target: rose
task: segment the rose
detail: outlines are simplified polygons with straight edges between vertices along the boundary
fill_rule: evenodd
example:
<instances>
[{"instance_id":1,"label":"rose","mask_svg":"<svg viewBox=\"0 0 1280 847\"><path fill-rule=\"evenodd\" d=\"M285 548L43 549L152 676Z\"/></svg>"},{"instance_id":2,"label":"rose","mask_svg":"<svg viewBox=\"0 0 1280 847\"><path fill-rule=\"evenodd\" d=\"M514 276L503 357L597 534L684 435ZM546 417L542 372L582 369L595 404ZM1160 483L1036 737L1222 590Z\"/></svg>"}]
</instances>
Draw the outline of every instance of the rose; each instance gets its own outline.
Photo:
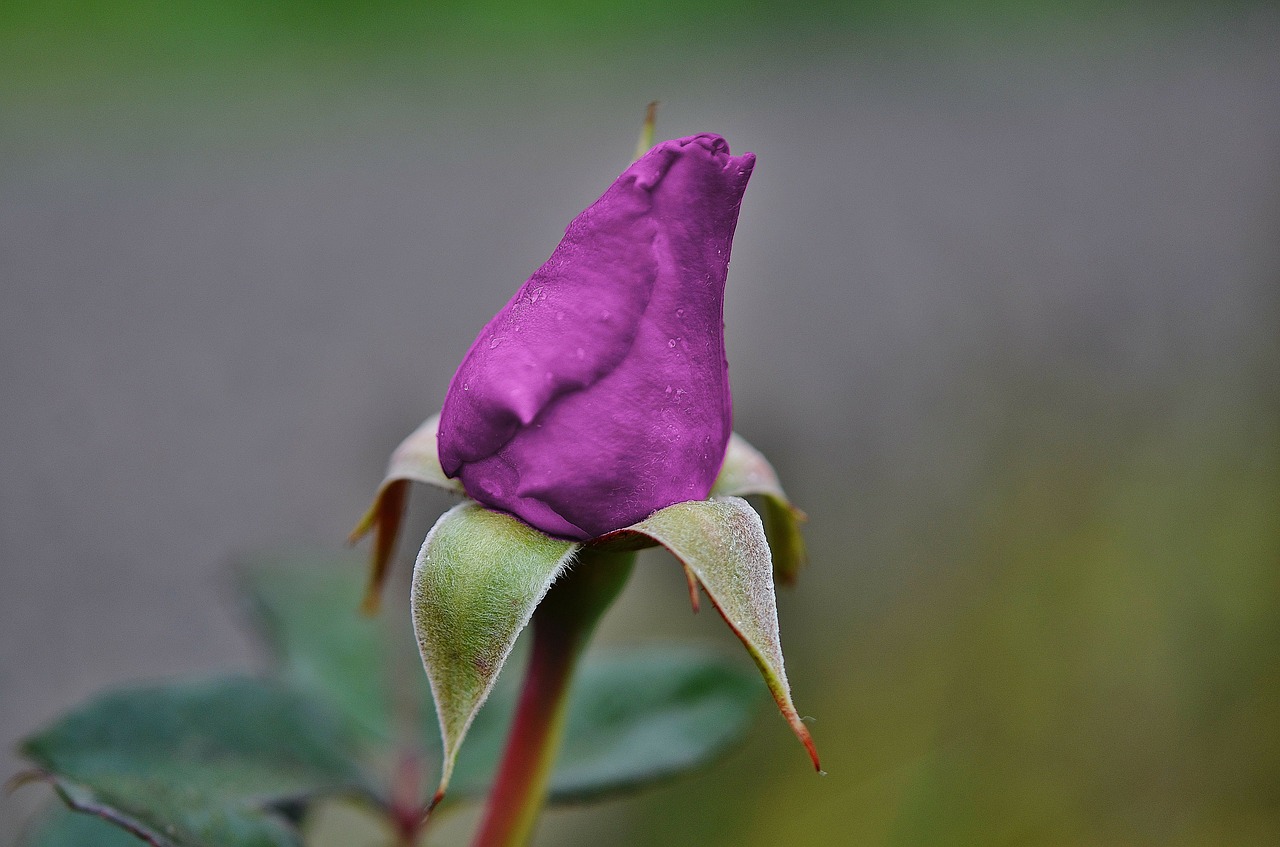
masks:
<instances>
[{"instance_id":1,"label":"rose","mask_svg":"<svg viewBox=\"0 0 1280 847\"><path fill-rule=\"evenodd\" d=\"M730 433L732 412L723 334L723 296L732 239L743 194L755 161L750 152L734 158L721 136L702 134L660 144L629 167L600 198L573 221L553 254L478 335L450 384L440 418L437 450L444 473L460 480L468 496L493 509L508 512L550 535L585 540L628 526L673 503L706 498L721 467Z\"/></svg>"},{"instance_id":2,"label":"rose","mask_svg":"<svg viewBox=\"0 0 1280 847\"><path fill-rule=\"evenodd\" d=\"M780 643L773 581L792 582L805 557L800 512L787 499L768 460L739 436L730 437L731 407L723 338L723 296L732 237L754 156L733 157L721 137L705 134L660 144L626 170L599 200L572 222L554 253L479 334L453 378L441 414L430 417L396 448L373 505L352 534L354 540L376 529L365 608L373 611L390 562L410 483L424 483L471 495L436 521L415 561L412 599L416 633L440 718L443 758L436 802L447 789L460 746L525 625L534 622L534 656L519 707L511 739L478 843L513 843L506 836L534 819L545 788L556 737L564 686L595 622L620 589L640 547L662 545L683 564L695 611L704 593L750 651L781 711L818 768L814 743L791 699ZM765 522L745 499L751 495L762 505Z\"/></svg>"}]
</instances>

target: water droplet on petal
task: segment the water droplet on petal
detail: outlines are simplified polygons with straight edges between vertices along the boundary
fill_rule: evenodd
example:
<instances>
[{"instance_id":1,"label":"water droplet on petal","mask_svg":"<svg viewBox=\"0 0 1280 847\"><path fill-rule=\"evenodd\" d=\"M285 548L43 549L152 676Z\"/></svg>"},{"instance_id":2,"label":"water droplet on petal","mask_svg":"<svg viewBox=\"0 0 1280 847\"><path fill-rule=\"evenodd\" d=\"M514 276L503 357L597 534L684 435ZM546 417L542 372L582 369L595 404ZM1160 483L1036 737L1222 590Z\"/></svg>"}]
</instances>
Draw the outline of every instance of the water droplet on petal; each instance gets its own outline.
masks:
<instances>
[{"instance_id":1,"label":"water droplet on petal","mask_svg":"<svg viewBox=\"0 0 1280 847\"><path fill-rule=\"evenodd\" d=\"M677 344L677 340L675 338L671 338L668 343L669 348L675 348Z\"/></svg>"},{"instance_id":2,"label":"water droplet on petal","mask_svg":"<svg viewBox=\"0 0 1280 847\"><path fill-rule=\"evenodd\" d=\"M489 345L489 349L496 349L502 343L502 339L499 337L495 337L491 339Z\"/></svg>"}]
</instances>

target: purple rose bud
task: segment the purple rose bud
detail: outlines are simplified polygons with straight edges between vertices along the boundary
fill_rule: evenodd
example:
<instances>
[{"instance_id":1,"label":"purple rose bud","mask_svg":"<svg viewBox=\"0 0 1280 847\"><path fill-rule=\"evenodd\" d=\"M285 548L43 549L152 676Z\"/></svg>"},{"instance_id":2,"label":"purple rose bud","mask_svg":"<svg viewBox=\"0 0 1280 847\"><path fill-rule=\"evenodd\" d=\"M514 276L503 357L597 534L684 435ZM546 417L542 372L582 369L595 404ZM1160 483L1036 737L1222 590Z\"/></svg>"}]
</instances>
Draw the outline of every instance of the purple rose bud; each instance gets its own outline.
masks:
<instances>
[{"instance_id":1,"label":"purple rose bud","mask_svg":"<svg viewBox=\"0 0 1280 847\"><path fill-rule=\"evenodd\" d=\"M508 512L551 535L585 540L626 527L675 502L706 499L722 463L731 429L731 403L723 334L723 297L732 239L743 194L755 160L750 152L734 158L721 136L703 134L660 144L628 168L600 198L573 221L550 258L481 331L452 380L442 409L438 438L439 458L447 476L459 478L469 496L489 507Z\"/></svg>"}]
</instances>

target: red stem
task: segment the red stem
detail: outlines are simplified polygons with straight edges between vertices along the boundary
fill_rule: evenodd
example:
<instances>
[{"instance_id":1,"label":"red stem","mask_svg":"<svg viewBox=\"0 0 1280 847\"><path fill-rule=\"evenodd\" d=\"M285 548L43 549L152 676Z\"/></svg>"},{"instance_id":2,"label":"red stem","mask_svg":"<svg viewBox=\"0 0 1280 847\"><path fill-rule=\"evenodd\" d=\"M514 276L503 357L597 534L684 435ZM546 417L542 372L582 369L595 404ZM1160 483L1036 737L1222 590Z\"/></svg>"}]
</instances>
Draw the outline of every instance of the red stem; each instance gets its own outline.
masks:
<instances>
[{"instance_id":1,"label":"red stem","mask_svg":"<svg viewBox=\"0 0 1280 847\"><path fill-rule=\"evenodd\" d=\"M567 713L570 686L576 666L600 617L623 587L634 562L634 553L604 553L584 551L572 570L553 586L534 614L532 651L511 731L480 828L473 843L475 847L519 847L529 841L545 800Z\"/></svg>"}]
</instances>

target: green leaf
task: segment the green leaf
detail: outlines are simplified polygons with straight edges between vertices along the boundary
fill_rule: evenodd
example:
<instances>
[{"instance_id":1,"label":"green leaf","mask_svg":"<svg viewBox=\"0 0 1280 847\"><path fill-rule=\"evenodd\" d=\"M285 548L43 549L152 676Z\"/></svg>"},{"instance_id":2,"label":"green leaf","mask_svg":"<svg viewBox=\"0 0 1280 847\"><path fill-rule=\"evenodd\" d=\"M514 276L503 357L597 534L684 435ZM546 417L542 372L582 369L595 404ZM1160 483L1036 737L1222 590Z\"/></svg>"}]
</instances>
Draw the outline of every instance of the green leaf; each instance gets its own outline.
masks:
<instances>
[{"instance_id":1,"label":"green leaf","mask_svg":"<svg viewBox=\"0 0 1280 847\"><path fill-rule=\"evenodd\" d=\"M94 815L76 812L60 805L51 809L30 833L20 840L21 847L141 847L145 842L125 830Z\"/></svg>"},{"instance_id":2,"label":"green leaf","mask_svg":"<svg viewBox=\"0 0 1280 847\"><path fill-rule=\"evenodd\" d=\"M763 503L762 516L767 539L772 552L774 576L777 581L785 585L794 584L800 570L807 561L807 553L800 527L807 519L803 512L794 506L783 490L775 471L764 455L736 433L732 433L721 470L713 486L710 497L758 497Z\"/></svg>"},{"instance_id":3,"label":"green leaf","mask_svg":"<svg viewBox=\"0 0 1280 847\"><path fill-rule=\"evenodd\" d=\"M398 535L408 494L409 482L417 482L434 486L458 495L466 496L461 483L445 476L438 459L437 436L439 414L429 418L400 444L392 454L385 477L370 508L350 535L349 543L356 543L372 530L376 530L370 565L369 580L364 599L364 608L369 614L376 611Z\"/></svg>"},{"instance_id":4,"label":"green leaf","mask_svg":"<svg viewBox=\"0 0 1280 847\"><path fill-rule=\"evenodd\" d=\"M554 580L569 563L580 545L547 536L508 515L489 511L472 502L464 502L443 515L429 533L419 555L413 577L412 608L419 646L436 704L444 747L437 802L448 786L461 742L488 695L520 632Z\"/></svg>"},{"instance_id":5,"label":"green leaf","mask_svg":"<svg viewBox=\"0 0 1280 847\"><path fill-rule=\"evenodd\" d=\"M744 736L761 695L752 672L704 650L686 646L664 646L615 652L587 660L575 685L564 740L552 780L552 796L559 801L585 800L636 787L671 776L704 763Z\"/></svg>"},{"instance_id":6,"label":"green leaf","mask_svg":"<svg viewBox=\"0 0 1280 847\"><path fill-rule=\"evenodd\" d=\"M415 650L412 626L401 606L391 617L372 618L357 611L363 575L358 560L349 557L319 558L269 558L239 566L240 584L247 597L253 625L274 656L279 674L296 687L324 700L356 731L366 748L389 748L405 723L396 717L397 697L412 696L413 703L400 703L400 708L425 715L432 697ZM419 721L423 750L439 749L439 737L432 720Z\"/></svg>"},{"instance_id":7,"label":"green leaf","mask_svg":"<svg viewBox=\"0 0 1280 847\"><path fill-rule=\"evenodd\" d=\"M758 665L780 709L818 768L818 757L810 735L792 702L781 650L770 551L759 515L741 498L729 497L702 501L691 501L675 504L626 529L604 536L606 542L617 536L637 534L653 539L673 553L702 587Z\"/></svg>"},{"instance_id":8,"label":"green leaf","mask_svg":"<svg viewBox=\"0 0 1280 847\"><path fill-rule=\"evenodd\" d=\"M574 802L644 785L710 759L744 734L759 694L753 675L715 655L684 645L587 655L572 691L566 738L552 780L550 802ZM389 681L391 651L414 648L409 625L401 644L386 620L371 620L355 611L362 578L354 559L317 560L300 558L265 560L239 569L259 627L286 679L335 705L375 751L390 744L394 723ZM467 733L466 749L458 759L449 787L453 796L481 795L487 791L504 746L519 688L519 675L508 672L497 683ZM419 693L421 710L430 709L431 692L415 657L410 686ZM438 723L424 720L420 725L424 749L439 751Z\"/></svg>"},{"instance_id":9,"label":"green leaf","mask_svg":"<svg viewBox=\"0 0 1280 847\"><path fill-rule=\"evenodd\" d=\"M133 688L101 695L24 742L20 751L43 771L70 807L104 816L158 847L295 847L299 836L277 808L328 794L364 792L366 783L352 762L350 740L334 717L305 697L281 685L241 676L205 681Z\"/></svg>"},{"instance_id":10,"label":"green leaf","mask_svg":"<svg viewBox=\"0 0 1280 847\"><path fill-rule=\"evenodd\" d=\"M555 764L550 790L551 802L582 802L641 787L705 763L744 737L762 695L755 674L705 648L684 644L610 650L589 654L574 681L563 744ZM499 684L468 736L466 754L459 758L450 789L458 794L479 795L486 793L503 750L503 730L509 725L518 692L517 686Z\"/></svg>"}]
</instances>

